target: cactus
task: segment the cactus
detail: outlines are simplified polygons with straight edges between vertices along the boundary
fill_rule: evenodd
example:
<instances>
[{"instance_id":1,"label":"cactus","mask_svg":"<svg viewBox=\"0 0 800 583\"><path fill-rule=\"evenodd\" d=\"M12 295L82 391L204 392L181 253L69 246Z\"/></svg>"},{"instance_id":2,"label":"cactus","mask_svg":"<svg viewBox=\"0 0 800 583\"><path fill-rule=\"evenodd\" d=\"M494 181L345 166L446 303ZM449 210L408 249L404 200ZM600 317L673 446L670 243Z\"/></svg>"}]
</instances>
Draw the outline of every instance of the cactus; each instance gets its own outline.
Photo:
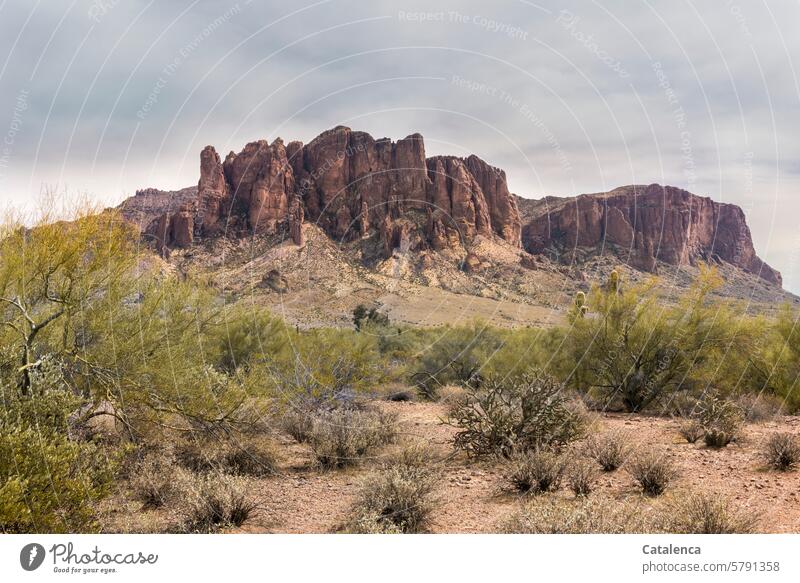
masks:
<instances>
[{"instance_id":1,"label":"cactus","mask_svg":"<svg viewBox=\"0 0 800 583\"><path fill-rule=\"evenodd\" d=\"M608 286L609 284L609 290L613 293L618 293L619 289L620 279L619 272L615 269L610 272Z\"/></svg>"},{"instance_id":2,"label":"cactus","mask_svg":"<svg viewBox=\"0 0 800 583\"><path fill-rule=\"evenodd\" d=\"M576 295L574 302L575 312L578 317L583 317L588 312L588 308L585 304L586 300L586 296L583 291L579 291Z\"/></svg>"}]
</instances>

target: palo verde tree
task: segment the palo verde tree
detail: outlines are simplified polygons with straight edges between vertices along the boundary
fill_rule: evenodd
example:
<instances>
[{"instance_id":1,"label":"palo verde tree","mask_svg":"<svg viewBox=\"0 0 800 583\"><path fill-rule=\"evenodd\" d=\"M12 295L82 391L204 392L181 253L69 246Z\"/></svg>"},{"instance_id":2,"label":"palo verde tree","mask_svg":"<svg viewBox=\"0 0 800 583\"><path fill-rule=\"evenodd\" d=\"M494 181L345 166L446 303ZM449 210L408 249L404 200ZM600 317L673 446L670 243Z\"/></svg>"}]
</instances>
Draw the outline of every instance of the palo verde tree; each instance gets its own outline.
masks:
<instances>
[{"instance_id":1,"label":"palo verde tree","mask_svg":"<svg viewBox=\"0 0 800 583\"><path fill-rule=\"evenodd\" d=\"M120 286L134 263L134 238L130 227L113 212L96 214L82 212L69 221L53 221L46 215L30 228L19 224L6 225L0 237L0 322L10 336L4 335L4 349L16 355L16 365L12 372L22 393L27 393L31 386L31 372L45 351L68 350L74 338L75 327L85 306Z\"/></svg>"},{"instance_id":2,"label":"palo verde tree","mask_svg":"<svg viewBox=\"0 0 800 583\"><path fill-rule=\"evenodd\" d=\"M570 375L571 382L581 384L576 388L600 393L610 403L619 402L628 411L639 411L681 390L690 390L714 379L703 377L712 374L714 359L737 342L736 331L729 326L730 314L718 312L729 308L710 302L710 294L722 284L716 270L701 267L700 274L689 292L675 305L666 304L658 298L655 279L638 286L623 286L618 275L610 277L608 284L594 287L586 301L587 311L575 312L566 343L574 365Z\"/></svg>"}]
</instances>

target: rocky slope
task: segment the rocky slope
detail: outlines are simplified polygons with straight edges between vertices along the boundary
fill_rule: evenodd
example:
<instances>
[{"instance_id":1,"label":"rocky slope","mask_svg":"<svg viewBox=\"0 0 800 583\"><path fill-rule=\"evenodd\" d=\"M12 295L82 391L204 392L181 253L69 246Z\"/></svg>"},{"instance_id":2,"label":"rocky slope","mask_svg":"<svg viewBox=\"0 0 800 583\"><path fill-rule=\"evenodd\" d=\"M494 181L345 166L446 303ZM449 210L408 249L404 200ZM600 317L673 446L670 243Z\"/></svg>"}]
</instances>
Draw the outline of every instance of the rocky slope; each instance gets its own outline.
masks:
<instances>
[{"instance_id":1,"label":"rocky slope","mask_svg":"<svg viewBox=\"0 0 800 583\"><path fill-rule=\"evenodd\" d=\"M780 291L781 275L757 257L742 209L668 186L627 186L608 192L568 198L525 199L509 193L504 172L473 155L465 158L450 156L426 157L422 135L414 134L395 142L340 126L323 133L309 143L260 140L246 145L240 153L230 152L223 161L211 145L201 151L199 186L174 192L145 189L119 207L165 255L216 240L241 240L257 234L277 243L283 241L303 248L312 225L362 265L415 277L432 266L450 262L462 273L478 274L487 270L508 271L503 265L526 270L554 273L583 280L580 270L592 265L593 258L614 256L638 272L657 272L660 266L693 266L700 261L715 262L751 275ZM442 271L435 284L453 277Z\"/></svg>"}]
</instances>

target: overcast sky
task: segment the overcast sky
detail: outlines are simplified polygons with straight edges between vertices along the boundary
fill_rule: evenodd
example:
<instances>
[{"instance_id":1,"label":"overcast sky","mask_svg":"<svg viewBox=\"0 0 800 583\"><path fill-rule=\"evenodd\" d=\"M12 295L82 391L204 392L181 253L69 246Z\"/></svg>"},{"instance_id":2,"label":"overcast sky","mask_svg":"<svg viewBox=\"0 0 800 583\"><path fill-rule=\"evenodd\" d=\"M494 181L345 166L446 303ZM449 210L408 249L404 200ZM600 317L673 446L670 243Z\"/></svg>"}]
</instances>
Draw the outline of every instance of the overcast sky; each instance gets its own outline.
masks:
<instances>
[{"instance_id":1,"label":"overcast sky","mask_svg":"<svg viewBox=\"0 0 800 583\"><path fill-rule=\"evenodd\" d=\"M783 272L787 288L800 292L800 34L800 5L797 1L639 2L534 2L515 0L490 2L301 0L284 1L0 0L0 199L9 206L30 203L45 186L115 203L142 187L180 188L197 182L201 147L212 143L223 155L255 139L309 140L325 129L341 124L396 139L415 132L424 134L427 154L474 153L506 170L512 191L529 198L603 191L625 184L668 183L745 208L759 255Z\"/></svg>"}]
</instances>

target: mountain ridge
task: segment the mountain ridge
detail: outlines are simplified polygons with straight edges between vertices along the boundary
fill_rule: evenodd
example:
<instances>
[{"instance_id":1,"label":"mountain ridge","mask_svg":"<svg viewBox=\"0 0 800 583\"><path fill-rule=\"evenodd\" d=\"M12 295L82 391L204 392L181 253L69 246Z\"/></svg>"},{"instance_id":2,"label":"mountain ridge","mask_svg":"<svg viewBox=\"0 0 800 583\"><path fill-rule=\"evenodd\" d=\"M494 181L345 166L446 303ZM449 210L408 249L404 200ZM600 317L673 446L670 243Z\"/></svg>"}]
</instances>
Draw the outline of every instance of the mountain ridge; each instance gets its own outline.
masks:
<instances>
[{"instance_id":1,"label":"mountain ridge","mask_svg":"<svg viewBox=\"0 0 800 583\"><path fill-rule=\"evenodd\" d=\"M258 140L247 144L239 153L231 152L222 160L212 145L201 150L199 186L168 192L145 188L119 206L124 216L139 225L142 232L164 254L211 238L281 234L298 246L304 246L306 224L314 223L336 242L373 241L362 258L373 263L388 259L397 252L450 251L469 269L471 246L476 238L496 240L519 250L522 264L533 265L541 255L568 266L609 250L636 270L657 273L659 263L678 266L722 261L780 288L781 274L757 257L743 210L735 205L717 202L675 187L654 184L623 186L607 192L560 198L527 199L509 192L505 172L476 156L425 156L424 139L418 132L396 141L338 126L321 134L308 143Z\"/></svg>"}]
</instances>

